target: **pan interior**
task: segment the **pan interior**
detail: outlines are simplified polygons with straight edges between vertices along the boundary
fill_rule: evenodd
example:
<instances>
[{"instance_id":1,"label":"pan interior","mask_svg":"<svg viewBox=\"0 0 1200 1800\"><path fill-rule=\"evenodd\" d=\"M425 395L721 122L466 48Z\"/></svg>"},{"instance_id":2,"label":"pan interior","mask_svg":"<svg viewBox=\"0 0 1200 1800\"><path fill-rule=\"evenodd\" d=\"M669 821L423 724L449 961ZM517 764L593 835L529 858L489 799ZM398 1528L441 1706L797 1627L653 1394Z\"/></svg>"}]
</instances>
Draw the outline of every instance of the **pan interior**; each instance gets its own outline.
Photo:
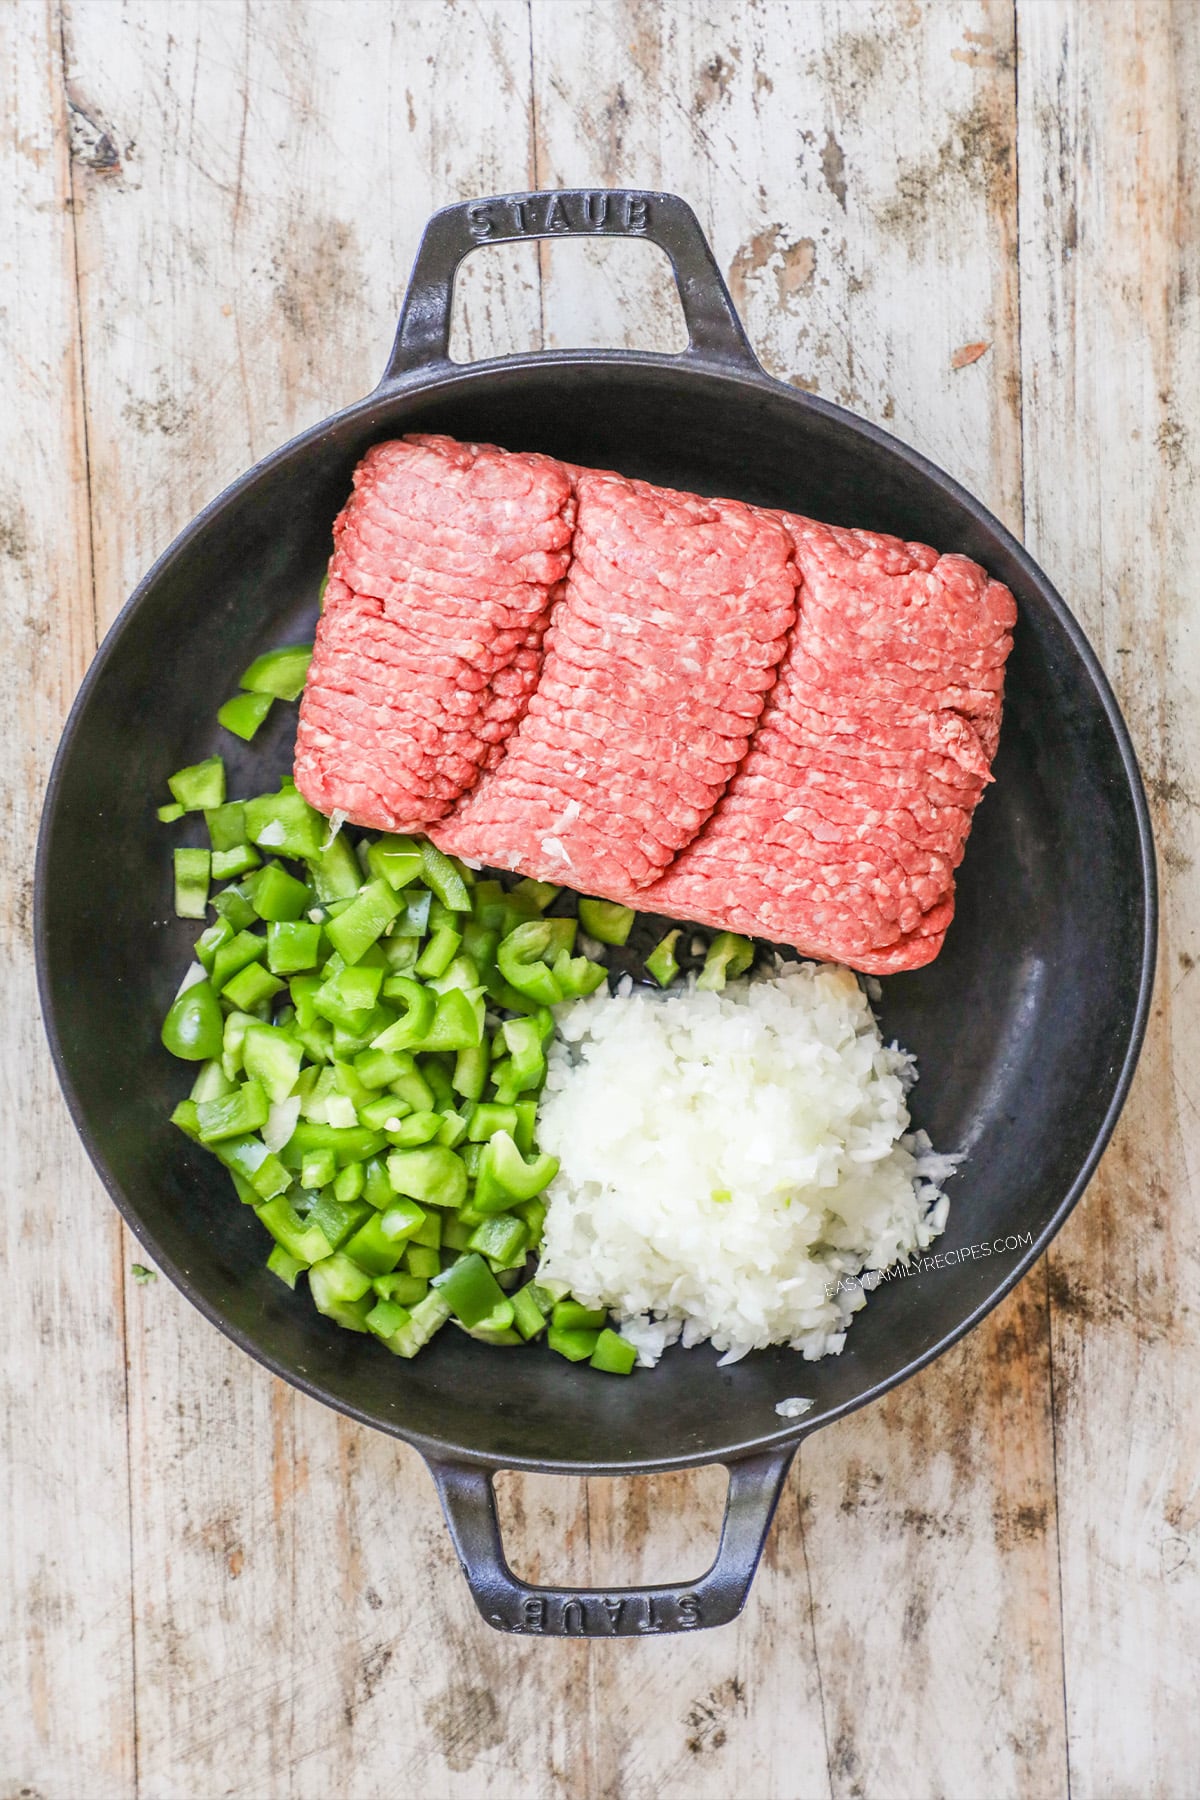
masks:
<instances>
[{"instance_id":1,"label":"pan interior","mask_svg":"<svg viewBox=\"0 0 1200 1800\"><path fill-rule=\"evenodd\" d=\"M40 942L45 998L75 1114L112 1191L148 1245L209 1315L275 1369L379 1427L502 1462L623 1467L719 1456L782 1431L774 1403L790 1394L812 1397L817 1418L895 1380L1004 1287L1074 1187L1100 1136L1137 1023L1146 929L1147 879L1132 781L1102 695L1042 587L987 517L864 429L785 390L675 366L583 358L476 370L422 391L376 396L269 461L208 510L157 569L114 633L74 716L47 811L40 873ZM169 772L220 748L234 793L258 791L289 765L295 710L282 707L252 747L218 731L214 713L259 650L311 634L332 524L361 451L376 439L419 428L552 453L699 492L721 493L913 537L973 556L1014 589L1020 610L999 755L960 870L958 918L932 967L884 982L882 1029L918 1054L921 1076L912 1111L941 1150L967 1149L940 1252L987 1246L954 1265L888 1284L855 1320L843 1355L811 1365L785 1349L762 1352L722 1371L711 1350L671 1351L656 1371L618 1382L569 1365L541 1347L507 1357L448 1329L412 1364L331 1325L265 1270L266 1237L217 1164L166 1123L190 1078L158 1045L158 1025L177 987L196 929L170 916L170 847L182 838L154 821Z\"/></svg>"}]
</instances>

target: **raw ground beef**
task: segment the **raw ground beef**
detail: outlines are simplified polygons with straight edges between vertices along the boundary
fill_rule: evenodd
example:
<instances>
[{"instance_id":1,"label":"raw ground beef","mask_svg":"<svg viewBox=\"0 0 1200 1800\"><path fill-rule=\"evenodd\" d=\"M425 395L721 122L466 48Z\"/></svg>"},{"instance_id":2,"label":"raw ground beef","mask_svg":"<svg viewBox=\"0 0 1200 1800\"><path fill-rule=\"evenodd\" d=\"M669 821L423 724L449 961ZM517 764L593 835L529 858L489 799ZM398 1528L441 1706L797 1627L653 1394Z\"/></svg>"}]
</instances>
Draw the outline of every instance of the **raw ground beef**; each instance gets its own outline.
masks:
<instances>
[{"instance_id":1,"label":"raw ground beef","mask_svg":"<svg viewBox=\"0 0 1200 1800\"><path fill-rule=\"evenodd\" d=\"M953 914L955 873L995 753L1015 608L1010 593L964 556L726 500L707 500L609 474L443 438L417 437L374 447L356 470L354 494L335 525L335 553L297 740L296 783L317 808L388 830L426 830L444 850L656 912L794 945L805 954L879 974L918 967L936 957Z\"/></svg>"},{"instance_id":2,"label":"raw ground beef","mask_svg":"<svg viewBox=\"0 0 1200 1800\"><path fill-rule=\"evenodd\" d=\"M335 549L297 736L295 778L307 800L327 815L336 808L356 823L388 830L423 830L452 806L499 757L536 684L546 619L569 560L575 506L568 472L553 459L431 436L417 436L373 446L354 471L354 492L334 526Z\"/></svg>"},{"instance_id":3,"label":"raw ground beef","mask_svg":"<svg viewBox=\"0 0 1200 1800\"><path fill-rule=\"evenodd\" d=\"M953 914L954 876L995 749L1000 721L1003 674L1016 612L1010 593L970 560L870 533L834 528L785 514L802 580L794 634L752 744L704 832L637 901L652 910L794 944L804 953L879 974L914 968L936 957Z\"/></svg>"},{"instance_id":4,"label":"raw ground beef","mask_svg":"<svg viewBox=\"0 0 1200 1800\"><path fill-rule=\"evenodd\" d=\"M577 517L571 566L547 636L542 675L523 720L496 767L431 834L442 849L600 894L651 883L704 825L745 749L795 617L795 580L791 542L779 518L735 501L703 500L609 473L576 470Z\"/></svg>"}]
</instances>

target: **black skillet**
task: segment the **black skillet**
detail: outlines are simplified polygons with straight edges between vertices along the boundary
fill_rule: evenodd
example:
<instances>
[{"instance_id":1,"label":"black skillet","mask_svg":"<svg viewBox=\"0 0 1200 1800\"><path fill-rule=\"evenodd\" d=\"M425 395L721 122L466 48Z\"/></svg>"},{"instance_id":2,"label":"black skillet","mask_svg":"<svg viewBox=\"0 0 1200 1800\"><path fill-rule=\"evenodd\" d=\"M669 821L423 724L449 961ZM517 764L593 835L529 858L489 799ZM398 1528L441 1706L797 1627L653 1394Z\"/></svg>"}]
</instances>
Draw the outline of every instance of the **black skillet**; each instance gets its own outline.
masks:
<instances>
[{"instance_id":1,"label":"black skillet","mask_svg":"<svg viewBox=\"0 0 1200 1800\"><path fill-rule=\"evenodd\" d=\"M204 510L144 578L107 637L74 704L49 785L38 852L36 914L39 985L52 1051L74 1120L111 1195L156 1262L208 1318L274 1373L350 1416L409 1441L428 1459L477 1606L491 1625L512 1631L609 1636L723 1624L741 1610L780 1489L800 1439L921 1369L988 1313L1039 1256L1085 1188L1126 1096L1148 1012L1155 942L1155 879L1151 830L1129 735L1096 658L1060 597L1010 533L945 473L871 424L767 377L754 357L693 212L675 195L619 191L524 194L450 207L433 216L422 240L386 373L376 391L265 459ZM920 1057L914 1115L940 1148L967 1150L937 1264L877 1291L853 1325L843 1354L812 1365L779 1348L720 1370L710 1349L670 1350L656 1371L617 1381L568 1364L540 1346L507 1355L446 1331L412 1364L334 1326L265 1270L262 1227L233 1198L225 1172L166 1123L187 1079L158 1045L158 1027L187 961L194 928L170 918L168 833L153 818L169 772L220 747L230 764L231 792L257 791L289 765L292 708L251 748L218 731L213 715L256 652L310 634L331 531L357 459L373 441L411 430L441 431L885 531L966 553L1011 587L1020 606L999 755L961 870L957 918L936 963L883 983L882 1026ZM690 341L682 355L585 351L518 355L467 367L449 361L448 332L455 270L481 244L556 235L641 237L662 247L673 263ZM529 1587L503 1560L491 1479L503 1467L592 1475L657 1471L713 1461L727 1464L731 1483L720 1550L710 1571L691 1585L589 1592ZM781 1419L775 1403L798 1394L816 1402L801 1422Z\"/></svg>"}]
</instances>

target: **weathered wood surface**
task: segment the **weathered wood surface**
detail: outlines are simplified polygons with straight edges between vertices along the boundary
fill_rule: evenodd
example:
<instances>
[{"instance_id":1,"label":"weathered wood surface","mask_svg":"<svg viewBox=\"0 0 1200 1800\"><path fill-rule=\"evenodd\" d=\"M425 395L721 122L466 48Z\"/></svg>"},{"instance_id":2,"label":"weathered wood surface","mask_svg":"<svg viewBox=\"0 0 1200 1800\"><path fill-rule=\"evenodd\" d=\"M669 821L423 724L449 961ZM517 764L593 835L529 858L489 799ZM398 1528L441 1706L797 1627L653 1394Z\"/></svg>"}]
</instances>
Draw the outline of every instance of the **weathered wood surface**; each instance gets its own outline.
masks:
<instances>
[{"instance_id":1,"label":"weathered wood surface","mask_svg":"<svg viewBox=\"0 0 1200 1800\"><path fill-rule=\"evenodd\" d=\"M1195 1275L1200 1242L1190 1190L1200 1140L1191 985L1200 892L1192 860L1200 775L1195 417L1200 14L1190 5L740 0L709 6L637 0L287 0L19 0L0 10L5 59L0 537L9 799L0 941L6 984L0 1502L0 1795L177 1796L686 1796L1192 1796L1200 1780ZM671 1642L514 1644L474 1618L420 1460L276 1384L211 1330L166 1283L126 1280L135 1251L88 1170L56 1092L37 1024L26 913L36 812L59 724L92 649L139 573L205 499L250 460L374 383L387 353L399 291L425 215L451 198L557 182L670 186L695 203L765 364L779 376L846 402L931 453L1023 533L1088 627L1129 713L1154 796L1166 895L1162 983L1143 1067L1115 1147L1052 1253L979 1332L888 1401L818 1435L802 1452L745 1617L733 1628ZM453 343L463 357L543 342L674 346L677 317L661 262L649 247L559 245L480 253L467 264ZM603 1582L690 1574L709 1558L723 1483L710 1472L623 1483L504 1478L509 1550L522 1572Z\"/></svg>"}]
</instances>

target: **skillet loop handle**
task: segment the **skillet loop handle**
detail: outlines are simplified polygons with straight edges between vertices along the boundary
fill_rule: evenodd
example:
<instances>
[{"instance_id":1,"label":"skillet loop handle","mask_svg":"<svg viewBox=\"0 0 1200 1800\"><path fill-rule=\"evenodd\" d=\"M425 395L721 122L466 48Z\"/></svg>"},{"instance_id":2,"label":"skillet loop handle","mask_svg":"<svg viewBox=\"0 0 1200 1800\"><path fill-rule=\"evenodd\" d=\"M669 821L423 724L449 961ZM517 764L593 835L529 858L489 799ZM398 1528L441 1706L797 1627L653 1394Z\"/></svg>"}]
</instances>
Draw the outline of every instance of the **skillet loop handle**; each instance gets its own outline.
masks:
<instances>
[{"instance_id":1,"label":"skillet loop handle","mask_svg":"<svg viewBox=\"0 0 1200 1800\"><path fill-rule=\"evenodd\" d=\"M664 250L672 264L690 339L684 359L761 373L702 229L691 207L677 195L635 189L530 191L447 206L432 216L422 237L401 311L395 342L381 387L449 363L449 337L455 273L463 258L482 245L555 237L620 237L646 239Z\"/></svg>"},{"instance_id":2,"label":"skillet loop handle","mask_svg":"<svg viewBox=\"0 0 1200 1800\"><path fill-rule=\"evenodd\" d=\"M719 1626L731 1621L742 1611L796 1446L791 1444L728 1464L729 1486L719 1548L712 1567L694 1584L607 1589L568 1589L530 1585L514 1575L504 1557L491 1471L464 1464L431 1460L429 1465L442 1502L452 1539L478 1611L494 1629L517 1634L586 1638L635 1637Z\"/></svg>"}]
</instances>

